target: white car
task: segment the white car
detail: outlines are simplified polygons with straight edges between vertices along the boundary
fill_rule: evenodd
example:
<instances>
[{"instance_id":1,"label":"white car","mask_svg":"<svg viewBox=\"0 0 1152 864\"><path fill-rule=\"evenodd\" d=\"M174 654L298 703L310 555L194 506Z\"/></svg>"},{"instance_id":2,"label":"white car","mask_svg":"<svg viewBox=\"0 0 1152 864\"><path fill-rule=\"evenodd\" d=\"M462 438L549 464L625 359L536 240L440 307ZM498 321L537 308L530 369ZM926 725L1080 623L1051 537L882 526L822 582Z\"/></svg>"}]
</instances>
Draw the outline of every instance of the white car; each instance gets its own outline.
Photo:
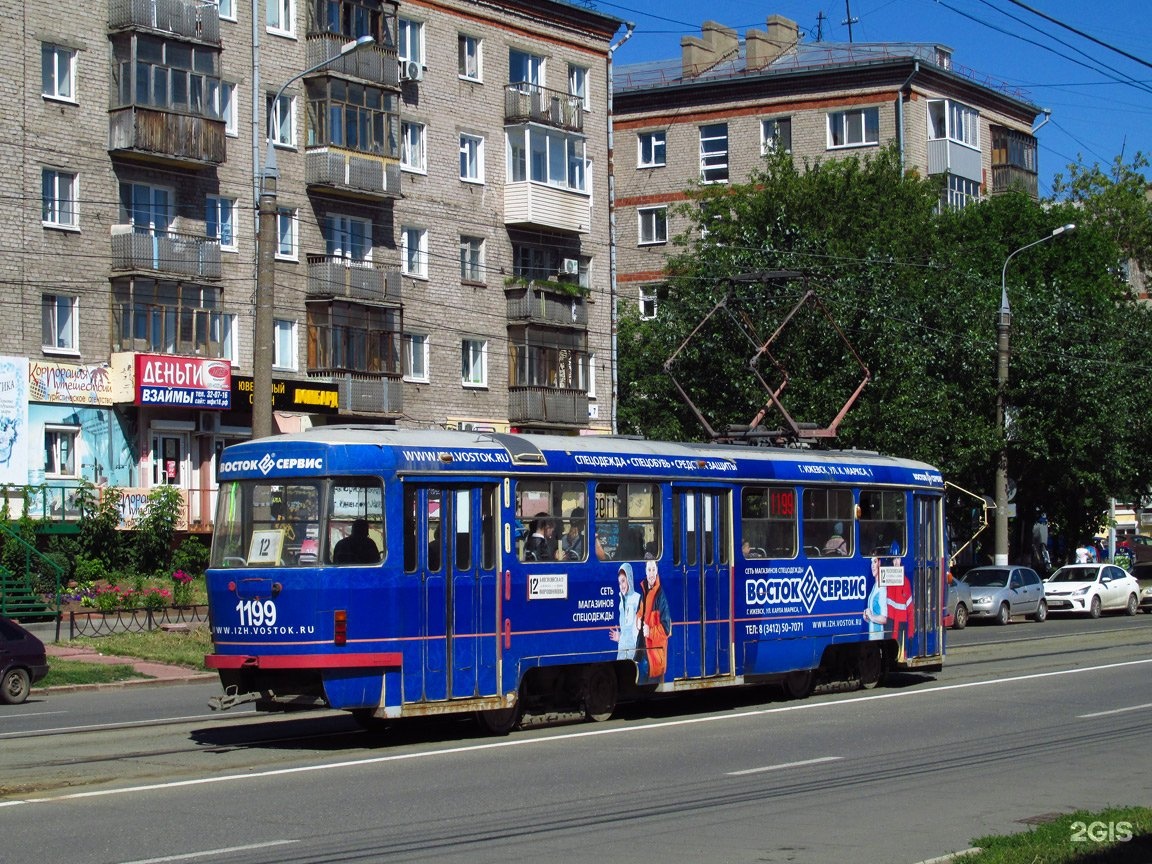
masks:
<instances>
[{"instance_id":1,"label":"white car","mask_svg":"<svg viewBox=\"0 0 1152 864\"><path fill-rule=\"evenodd\" d=\"M1051 611L1085 613L1094 618L1098 618L1103 610L1122 610L1129 615L1135 615L1139 609L1141 588L1137 579L1120 567L1109 564L1074 564L1061 567L1048 578L1045 585L1045 594Z\"/></svg>"}]
</instances>

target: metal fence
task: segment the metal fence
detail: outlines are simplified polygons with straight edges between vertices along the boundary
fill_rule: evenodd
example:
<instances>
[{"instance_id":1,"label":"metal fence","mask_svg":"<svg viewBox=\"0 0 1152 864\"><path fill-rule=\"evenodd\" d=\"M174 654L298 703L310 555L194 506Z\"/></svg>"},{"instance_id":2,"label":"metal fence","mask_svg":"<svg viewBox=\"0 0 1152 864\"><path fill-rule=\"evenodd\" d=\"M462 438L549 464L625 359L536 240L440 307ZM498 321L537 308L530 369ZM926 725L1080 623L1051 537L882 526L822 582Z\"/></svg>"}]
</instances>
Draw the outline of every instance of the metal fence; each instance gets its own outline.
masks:
<instances>
[{"instance_id":1,"label":"metal fence","mask_svg":"<svg viewBox=\"0 0 1152 864\"><path fill-rule=\"evenodd\" d=\"M208 605L194 605L186 607L167 607L159 609L145 609L81 612L69 611L69 639L85 636L90 637L102 637L124 632L147 632L157 629L198 625L208 622Z\"/></svg>"}]
</instances>

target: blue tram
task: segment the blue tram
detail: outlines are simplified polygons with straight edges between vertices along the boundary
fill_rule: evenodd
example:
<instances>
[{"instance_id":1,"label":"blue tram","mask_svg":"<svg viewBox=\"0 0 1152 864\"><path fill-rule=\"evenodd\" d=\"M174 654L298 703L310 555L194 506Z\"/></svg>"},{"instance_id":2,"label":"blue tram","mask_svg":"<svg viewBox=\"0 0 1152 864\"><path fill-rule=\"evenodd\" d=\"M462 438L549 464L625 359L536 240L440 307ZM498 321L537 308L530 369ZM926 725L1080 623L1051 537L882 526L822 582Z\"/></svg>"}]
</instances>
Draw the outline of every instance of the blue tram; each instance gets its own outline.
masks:
<instances>
[{"instance_id":1,"label":"blue tram","mask_svg":"<svg viewBox=\"0 0 1152 864\"><path fill-rule=\"evenodd\" d=\"M595 720L609 717L618 701L651 693L777 681L793 696L804 696L823 677L874 686L892 669L939 669L943 654L944 528L942 475L927 464L864 452L663 443L602 436L571 437L411 430L368 426L331 426L229 446L220 458L218 509L207 581L214 652L205 659L224 685L217 708L251 700L263 711L317 705L349 710L367 726L390 718L473 711L492 732L507 731L526 716L570 712Z\"/></svg>"}]
</instances>

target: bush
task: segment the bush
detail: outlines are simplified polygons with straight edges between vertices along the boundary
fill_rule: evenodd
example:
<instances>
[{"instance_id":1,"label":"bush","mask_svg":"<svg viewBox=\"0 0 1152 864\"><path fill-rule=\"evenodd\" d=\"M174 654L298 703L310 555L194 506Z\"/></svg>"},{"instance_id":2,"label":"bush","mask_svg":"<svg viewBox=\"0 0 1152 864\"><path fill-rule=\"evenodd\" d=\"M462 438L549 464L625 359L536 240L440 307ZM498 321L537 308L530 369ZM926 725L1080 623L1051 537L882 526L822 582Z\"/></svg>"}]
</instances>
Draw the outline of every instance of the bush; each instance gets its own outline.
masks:
<instances>
[{"instance_id":1,"label":"bush","mask_svg":"<svg viewBox=\"0 0 1152 864\"><path fill-rule=\"evenodd\" d=\"M172 557L172 565L174 569L183 571L193 577L202 576L206 570L209 559L209 548L197 537L189 536L179 544Z\"/></svg>"},{"instance_id":2,"label":"bush","mask_svg":"<svg viewBox=\"0 0 1152 864\"><path fill-rule=\"evenodd\" d=\"M184 505L179 489L173 486L161 486L154 489L148 494L146 507L135 527L135 562L137 572L149 575L168 574L171 570L173 537Z\"/></svg>"}]
</instances>

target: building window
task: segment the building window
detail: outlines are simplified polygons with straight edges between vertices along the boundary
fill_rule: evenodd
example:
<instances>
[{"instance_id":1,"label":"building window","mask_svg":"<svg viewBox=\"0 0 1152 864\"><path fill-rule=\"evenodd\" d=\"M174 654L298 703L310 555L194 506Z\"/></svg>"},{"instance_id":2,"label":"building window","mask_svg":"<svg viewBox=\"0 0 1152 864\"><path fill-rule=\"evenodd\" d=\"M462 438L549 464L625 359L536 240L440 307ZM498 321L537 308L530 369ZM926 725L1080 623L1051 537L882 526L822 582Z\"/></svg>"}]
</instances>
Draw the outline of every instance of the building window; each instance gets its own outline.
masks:
<instances>
[{"instance_id":1,"label":"building window","mask_svg":"<svg viewBox=\"0 0 1152 864\"><path fill-rule=\"evenodd\" d=\"M666 165L666 131L643 132L638 134L638 167L642 168L653 167L660 167Z\"/></svg>"},{"instance_id":2,"label":"building window","mask_svg":"<svg viewBox=\"0 0 1152 864\"><path fill-rule=\"evenodd\" d=\"M45 294L42 298L42 348L47 353L60 352L72 354L79 353L78 340L78 298L59 295Z\"/></svg>"},{"instance_id":3,"label":"building window","mask_svg":"<svg viewBox=\"0 0 1152 864\"><path fill-rule=\"evenodd\" d=\"M44 430L45 454L45 476L53 478L78 478L77 467L76 450L80 429L73 427L46 426Z\"/></svg>"},{"instance_id":4,"label":"building window","mask_svg":"<svg viewBox=\"0 0 1152 864\"><path fill-rule=\"evenodd\" d=\"M394 157L396 153L396 137L398 118L397 97L379 88L349 82L341 78L327 76L307 81L306 147L333 146L370 154Z\"/></svg>"},{"instance_id":5,"label":"building window","mask_svg":"<svg viewBox=\"0 0 1152 864\"><path fill-rule=\"evenodd\" d=\"M237 20L234 0L215 0L219 10L219 15L221 18L233 21Z\"/></svg>"},{"instance_id":6,"label":"building window","mask_svg":"<svg viewBox=\"0 0 1152 864\"><path fill-rule=\"evenodd\" d=\"M951 100L928 100L928 112L929 140L948 139L976 149L980 148L979 133L979 114L975 109Z\"/></svg>"},{"instance_id":7,"label":"building window","mask_svg":"<svg viewBox=\"0 0 1152 864\"><path fill-rule=\"evenodd\" d=\"M42 223L47 226L78 229L78 177L74 173L45 168L42 172Z\"/></svg>"},{"instance_id":8,"label":"building window","mask_svg":"<svg viewBox=\"0 0 1152 864\"><path fill-rule=\"evenodd\" d=\"M412 382L425 383L429 382L429 338L427 334L415 333L405 333L404 338L404 379Z\"/></svg>"},{"instance_id":9,"label":"building window","mask_svg":"<svg viewBox=\"0 0 1152 864\"><path fill-rule=\"evenodd\" d=\"M401 63L412 62L424 65L424 23L408 19L400 18L398 22L398 57Z\"/></svg>"},{"instance_id":10,"label":"building window","mask_svg":"<svg viewBox=\"0 0 1152 864\"><path fill-rule=\"evenodd\" d=\"M699 129L700 151L700 174L703 183L727 182L729 177L728 158L728 128L726 123L703 125Z\"/></svg>"},{"instance_id":11,"label":"building window","mask_svg":"<svg viewBox=\"0 0 1152 864\"><path fill-rule=\"evenodd\" d=\"M458 40L458 72L460 77L468 80L481 81L482 62L481 49L482 43L478 37L459 33Z\"/></svg>"},{"instance_id":12,"label":"building window","mask_svg":"<svg viewBox=\"0 0 1152 864\"><path fill-rule=\"evenodd\" d=\"M279 208L277 212L277 241L276 258L286 260L297 260L298 256L297 248L297 211L293 208Z\"/></svg>"},{"instance_id":13,"label":"building window","mask_svg":"<svg viewBox=\"0 0 1152 864\"><path fill-rule=\"evenodd\" d=\"M237 251L237 245L235 231L235 218L236 200L213 195L208 195L206 199L206 237L219 241L221 248L231 251Z\"/></svg>"},{"instance_id":14,"label":"building window","mask_svg":"<svg viewBox=\"0 0 1152 864\"><path fill-rule=\"evenodd\" d=\"M172 190L167 188L136 183L122 183L120 187L121 205L120 215L121 221L132 226L135 233L150 234L157 236L165 236L173 218Z\"/></svg>"},{"instance_id":15,"label":"building window","mask_svg":"<svg viewBox=\"0 0 1152 864\"><path fill-rule=\"evenodd\" d=\"M651 289L639 288L639 310L641 320L652 320L657 317L658 305L658 297L656 289Z\"/></svg>"},{"instance_id":16,"label":"building window","mask_svg":"<svg viewBox=\"0 0 1152 864\"><path fill-rule=\"evenodd\" d=\"M460 180L483 183L484 179L483 153L484 149L484 139L479 136L468 134L460 134Z\"/></svg>"},{"instance_id":17,"label":"building window","mask_svg":"<svg viewBox=\"0 0 1152 864\"><path fill-rule=\"evenodd\" d=\"M269 31L289 36L294 36L295 18L295 0L266 0L266 24Z\"/></svg>"},{"instance_id":18,"label":"building window","mask_svg":"<svg viewBox=\"0 0 1152 864\"><path fill-rule=\"evenodd\" d=\"M527 84L534 88L544 87L544 58L536 55L510 48L509 55L509 84Z\"/></svg>"},{"instance_id":19,"label":"building window","mask_svg":"<svg viewBox=\"0 0 1152 864\"><path fill-rule=\"evenodd\" d=\"M267 97L269 116L269 134L273 144L285 147L296 147L294 114L295 110L295 98L287 95L281 95L277 99L274 94Z\"/></svg>"},{"instance_id":20,"label":"building window","mask_svg":"<svg viewBox=\"0 0 1152 864\"><path fill-rule=\"evenodd\" d=\"M42 66L42 94L45 98L76 102L76 71L77 51L48 43L43 43L41 52Z\"/></svg>"},{"instance_id":21,"label":"building window","mask_svg":"<svg viewBox=\"0 0 1152 864\"><path fill-rule=\"evenodd\" d=\"M875 144L879 144L879 108L873 107L832 113L828 114L828 148L857 146Z\"/></svg>"},{"instance_id":22,"label":"building window","mask_svg":"<svg viewBox=\"0 0 1152 864\"><path fill-rule=\"evenodd\" d=\"M462 344L462 375L461 382L464 387L487 387L487 341L478 339L463 339Z\"/></svg>"},{"instance_id":23,"label":"building window","mask_svg":"<svg viewBox=\"0 0 1152 864\"><path fill-rule=\"evenodd\" d=\"M161 35L137 31L132 40L118 40L112 44L113 59L112 108L141 107L219 120L221 82L218 73L220 58L219 48L193 44Z\"/></svg>"},{"instance_id":24,"label":"building window","mask_svg":"<svg viewBox=\"0 0 1152 864\"><path fill-rule=\"evenodd\" d=\"M368 263L372 256L372 222L364 219L336 214L329 214L324 218L323 225L326 255L330 258L339 258L352 263Z\"/></svg>"},{"instance_id":25,"label":"building window","mask_svg":"<svg viewBox=\"0 0 1152 864\"><path fill-rule=\"evenodd\" d=\"M428 237L426 229L410 227L402 227L401 232L401 252L402 272L407 275L419 278L428 278Z\"/></svg>"},{"instance_id":26,"label":"building window","mask_svg":"<svg viewBox=\"0 0 1152 864\"><path fill-rule=\"evenodd\" d=\"M595 371L596 367L595 363L596 359L595 353L589 353L587 360L587 395L589 399L597 399L596 388L596 376Z\"/></svg>"},{"instance_id":27,"label":"building window","mask_svg":"<svg viewBox=\"0 0 1152 864\"><path fill-rule=\"evenodd\" d=\"M220 118L224 120L226 136L239 137L236 92L236 84L227 82L221 82L219 90L219 105L217 111Z\"/></svg>"},{"instance_id":28,"label":"building window","mask_svg":"<svg viewBox=\"0 0 1152 864\"><path fill-rule=\"evenodd\" d=\"M397 307L381 307L337 301L326 304L312 302L308 306L308 363L310 372L357 372L400 377L401 372L401 330L402 311Z\"/></svg>"},{"instance_id":29,"label":"building window","mask_svg":"<svg viewBox=\"0 0 1152 864\"><path fill-rule=\"evenodd\" d=\"M462 281L477 282L483 282L485 278L484 273L484 239L479 237L461 236L460 241L460 275Z\"/></svg>"},{"instance_id":30,"label":"building window","mask_svg":"<svg viewBox=\"0 0 1152 864\"><path fill-rule=\"evenodd\" d=\"M668 238L667 207L638 208L639 240L639 245L666 243Z\"/></svg>"},{"instance_id":31,"label":"building window","mask_svg":"<svg viewBox=\"0 0 1152 864\"><path fill-rule=\"evenodd\" d=\"M403 169L422 173L426 173L425 124L411 122L401 122L401 134L402 138L400 162Z\"/></svg>"},{"instance_id":32,"label":"building window","mask_svg":"<svg viewBox=\"0 0 1152 864\"><path fill-rule=\"evenodd\" d=\"M568 89L569 95L578 98L584 110L588 110L590 106L590 99L588 85L588 69L584 67L570 64L568 68Z\"/></svg>"},{"instance_id":33,"label":"building window","mask_svg":"<svg viewBox=\"0 0 1152 864\"><path fill-rule=\"evenodd\" d=\"M946 187L942 196L942 203L946 208L956 210L962 209L966 206L979 200L980 196L980 182L948 173Z\"/></svg>"},{"instance_id":34,"label":"building window","mask_svg":"<svg viewBox=\"0 0 1152 864\"><path fill-rule=\"evenodd\" d=\"M222 289L209 286L144 278L133 278L113 284L114 336L114 350L193 355L236 362L236 315L222 310Z\"/></svg>"},{"instance_id":35,"label":"building window","mask_svg":"<svg viewBox=\"0 0 1152 864\"><path fill-rule=\"evenodd\" d=\"M297 323L291 320L278 319L274 320L274 345L273 368L288 371L296 371L298 367L297 340Z\"/></svg>"},{"instance_id":36,"label":"building window","mask_svg":"<svg viewBox=\"0 0 1152 864\"><path fill-rule=\"evenodd\" d=\"M586 192L586 169L585 140L583 136L569 135L557 130L552 130L535 127L524 127L508 131L508 176L510 182L524 182L529 181L577 192Z\"/></svg>"},{"instance_id":37,"label":"building window","mask_svg":"<svg viewBox=\"0 0 1152 864\"><path fill-rule=\"evenodd\" d=\"M790 153L792 148L791 117L781 117L761 120L761 154L765 155L776 150L782 150Z\"/></svg>"}]
</instances>

